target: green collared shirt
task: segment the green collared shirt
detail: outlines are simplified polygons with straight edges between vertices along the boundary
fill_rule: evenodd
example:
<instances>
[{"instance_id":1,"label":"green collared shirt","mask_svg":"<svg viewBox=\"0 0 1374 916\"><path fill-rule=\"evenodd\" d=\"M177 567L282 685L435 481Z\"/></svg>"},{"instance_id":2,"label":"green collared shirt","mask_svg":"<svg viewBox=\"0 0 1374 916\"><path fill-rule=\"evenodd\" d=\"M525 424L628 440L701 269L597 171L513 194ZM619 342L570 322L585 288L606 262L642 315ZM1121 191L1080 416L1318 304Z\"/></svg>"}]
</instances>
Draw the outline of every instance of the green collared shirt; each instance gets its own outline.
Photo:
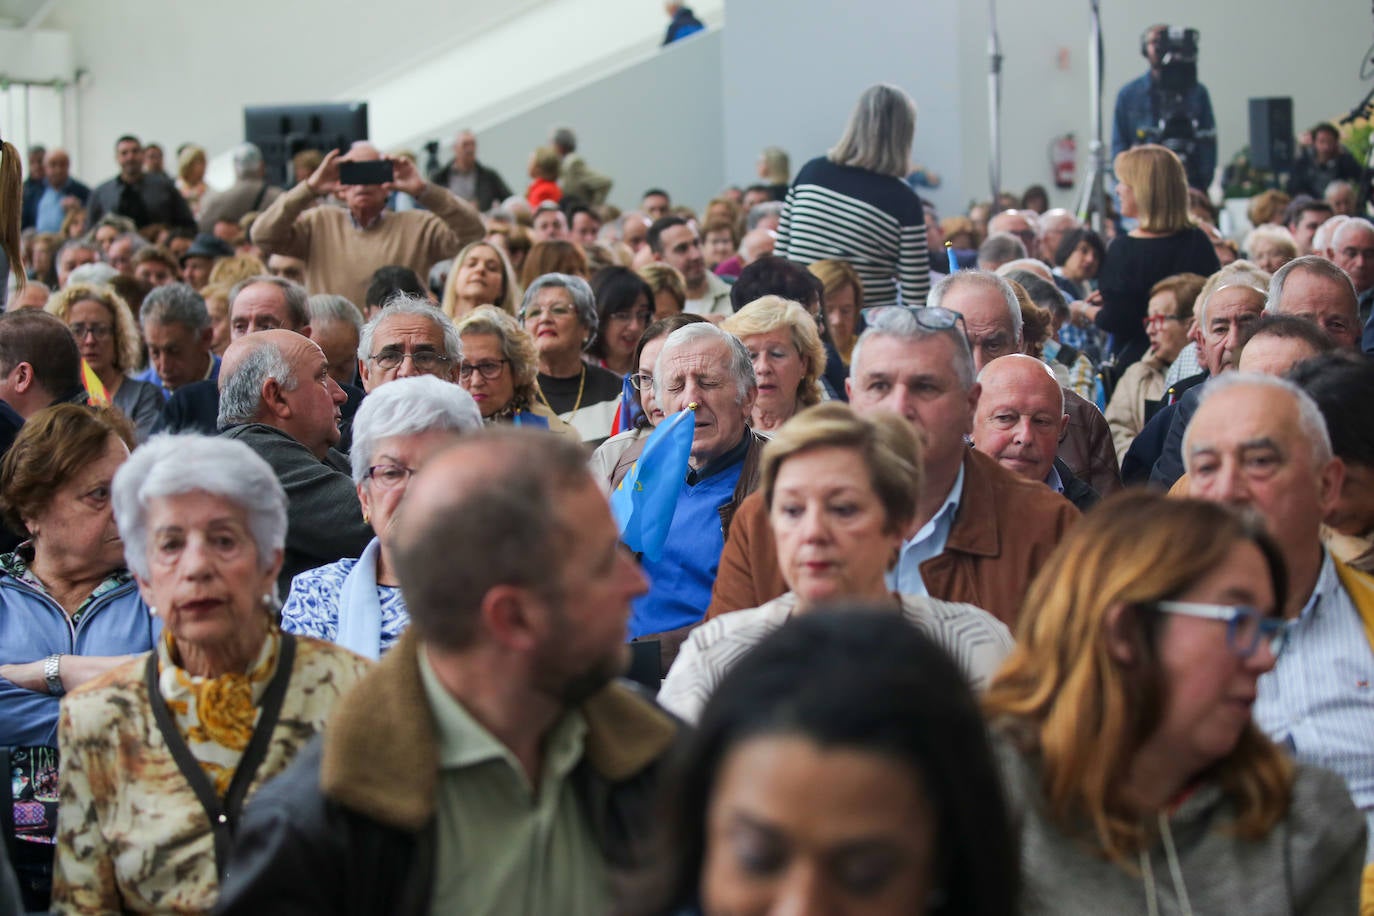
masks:
<instances>
[{"instance_id":1,"label":"green collared shirt","mask_svg":"<svg viewBox=\"0 0 1374 916\"><path fill-rule=\"evenodd\" d=\"M421 678L435 724L439 749L440 778L437 793L437 839L436 876L429 912L486 916L556 913L572 916L602 916L611 904L607 867L568 777L583 757L586 723L579 711L568 712L546 737L541 782L535 791L515 756L442 687L422 650L418 653Z\"/></svg>"}]
</instances>

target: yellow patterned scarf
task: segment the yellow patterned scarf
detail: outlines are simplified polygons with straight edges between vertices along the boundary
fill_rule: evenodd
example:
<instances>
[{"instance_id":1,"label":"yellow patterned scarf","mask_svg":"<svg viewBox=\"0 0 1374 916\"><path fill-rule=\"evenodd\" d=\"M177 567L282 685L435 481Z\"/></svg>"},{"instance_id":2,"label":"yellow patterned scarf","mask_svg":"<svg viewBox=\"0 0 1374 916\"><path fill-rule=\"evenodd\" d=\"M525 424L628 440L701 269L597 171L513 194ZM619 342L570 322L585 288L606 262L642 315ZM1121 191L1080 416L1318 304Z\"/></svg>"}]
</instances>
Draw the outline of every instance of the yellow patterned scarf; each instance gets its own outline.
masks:
<instances>
[{"instance_id":1,"label":"yellow patterned scarf","mask_svg":"<svg viewBox=\"0 0 1374 916\"><path fill-rule=\"evenodd\" d=\"M269 633L258 656L247 673L231 673L212 678L192 676L173 661L174 646L170 632L166 630L158 644L159 690L186 744L210 780L221 800L225 797L239 762L251 739L260 711L260 703L276 669L281 636L274 627Z\"/></svg>"}]
</instances>

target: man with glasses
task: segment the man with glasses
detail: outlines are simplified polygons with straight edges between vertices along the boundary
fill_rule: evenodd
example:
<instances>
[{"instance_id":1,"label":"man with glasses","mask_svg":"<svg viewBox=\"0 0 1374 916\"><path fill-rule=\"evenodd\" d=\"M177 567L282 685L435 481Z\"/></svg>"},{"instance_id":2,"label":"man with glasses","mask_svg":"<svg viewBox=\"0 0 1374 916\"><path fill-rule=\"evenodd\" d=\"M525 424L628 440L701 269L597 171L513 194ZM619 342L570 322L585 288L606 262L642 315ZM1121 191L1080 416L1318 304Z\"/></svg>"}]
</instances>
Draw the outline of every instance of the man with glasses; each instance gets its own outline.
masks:
<instances>
[{"instance_id":1,"label":"man with glasses","mask_svg":"<svg viewBox=\"0 0 1374 916\"><path fill-rule=\"evenodd\" d=\"M974 604L1013 626L1028 585L1080 512L1059 495L1037 482L1023 479L966 444L982 390L975 380L974 361L960 314L944 308L889 308L865 310L866 330L853 350L847 387L851 407L861 416L882 409L900 414L915 426L922 441L923 476L916 517L887 582L894 591ZM723 551L708 616L762 604L786 592L762 495L754 494L739 507Z\"/></svg>"},{"instance_id":2,"label":"man with glasses","mask_svg":"<svg viewBox=\"0 0 1374 916\"><path fill-rule=\"evenodd\" d=\"M365 391L369 393L388 381L420 375L432 375L446 382L457 383L462 359L462 346L456 327L442 311L416 297L399 294L388 300L386 307L364 326L358 348L359 375Z\"/></svg>"},{"instance_id":3,"label":"man with glasses","mask_svg":"<svg viewBox=\"0 0 1374 916\"><path fill-rule=\"evenodd\" d=\"M1286 647L1274 670L1260 678L1253 716L1260 728L1300 760L1333 769L1345 779L1352 796L1374 829L1374 696L1369 686L1374 660L1369 634L1374 631L1374 581L1332 556L1320 542L1320 526L1339 500L1346 467L1334 454L1324 419L1314 400L1290 381L1263 375L1232 373L1209 384L1183 442L1190 496L1257 512L1283 553L1290 584L1283 615L1291 621Z\"/></svg>"}]
</instances>

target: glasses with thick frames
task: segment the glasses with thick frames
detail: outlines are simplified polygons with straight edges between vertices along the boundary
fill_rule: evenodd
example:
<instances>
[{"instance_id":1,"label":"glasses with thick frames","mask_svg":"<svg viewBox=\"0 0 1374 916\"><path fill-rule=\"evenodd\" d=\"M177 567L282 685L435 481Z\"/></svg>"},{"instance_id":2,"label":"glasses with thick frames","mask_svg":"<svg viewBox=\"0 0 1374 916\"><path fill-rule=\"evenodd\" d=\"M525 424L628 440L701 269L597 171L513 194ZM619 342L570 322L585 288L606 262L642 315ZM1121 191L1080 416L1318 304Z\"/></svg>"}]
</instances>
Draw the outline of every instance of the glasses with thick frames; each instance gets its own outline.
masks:
<instances>
[{"instance_id":1,"label":"glasses with thick frames","mask_svg":"<svg viewBox=\"0 0 1374 916\"><path fill-rule=\"evenodd\" d=\"M1227 624L1227 645L1237 657L1244 659L1250 658L1257 650L1262 641L1267 643L1272 654L1277 658L1283 650L1291 632L1291 622L1283 619L1264 616L1256 609L1248 606L1172 601L1159 601L1152 605L1153 609L1166 613L1219 621Z\"/></svg>"},{"instance_id":2,"label":"glasses with thick frames","mask_svg":"<svg viewBox=\"0 0 1374 916\"><path fill-rule=\"evenodd\" d=\"M427 372L452 361L449 356L433 351L421 351L410 353L393 350L384 350L370 357L381 369L389 371L397 369L408 357L417 371Z\"/></svg>"}]
</instances>

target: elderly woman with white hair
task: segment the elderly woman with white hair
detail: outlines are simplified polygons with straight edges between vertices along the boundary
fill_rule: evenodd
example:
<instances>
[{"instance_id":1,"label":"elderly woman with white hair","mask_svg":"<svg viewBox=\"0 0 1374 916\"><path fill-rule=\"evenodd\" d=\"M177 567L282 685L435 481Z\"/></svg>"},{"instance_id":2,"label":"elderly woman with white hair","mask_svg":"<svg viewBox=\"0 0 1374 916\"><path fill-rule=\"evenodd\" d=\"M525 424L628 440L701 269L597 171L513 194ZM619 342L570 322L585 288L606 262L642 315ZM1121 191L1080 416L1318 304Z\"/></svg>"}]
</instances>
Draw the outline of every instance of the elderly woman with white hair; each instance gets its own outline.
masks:
<instances>
[{"instance_id":1,"label":"elderly woman with white hair","mask_svg":"<svg viewBox=\"0 0 1374 916\"><path fill-rule=\"evenodd\" d=\"M582 356L596 335L599 321L594 294L586 280L569 274L549 273L535 279L526 290L518 317L526 332L533 338L538 360L536 397L549 411L577 430L583 442L593 449L610 435L622 388L622 378L607 369L588 364Z\"/></svg>"},{"instance_id":2,"label":"elderly woman with white hair","mask_svg":"<svg viewBox=\"0 0 1374 916\"><path fill-rule=\"evenodd\" d=\"M409 624L409 617L386 543L382 539L404 498L410 478L430 459L461 435L481 430L484 422L472 397L458 386L428 375L399 379L377 388L362 404L354 420L350 461L363 516L377 534L357 559L345 559L296 575L282 610L282 628L286 631L330 641L374 660L393 645Z\"/></svg>"},{"instance_id":3,"label":"elderly woman with white hair","mask_svg":"<svg viewBox=\"0 0 1374 916\"><path fill-rule=\"evenodd\" d=\"M325 723L336 700L362 677L368 662L334 645L281 632L276 625L276 577L282 564L287 523L285 493L268 463L239 441L197 436L160 436L137 450L115 473L111 497L127 563L144 598L162 621L163 632L153 649L72 692L62 702L58 733L62 765L52 910L56 913L205 912L214 906L235 830L244 806L264 783L284 770Z\"/></svg>"},{"instance_id":4,"label":"elderly woman with white hair","mask_svg":"<svg viewBox=\"0 0 1374 916\"><path fill-rule=\"evenodd\" d=\"M775 254L804 265L835 257L850 264L861 278L864 301L872 307L905 304L910 306L923 305L930 286L924 205L906 181L915 133L916 106L907 93L898 87L879 84L863 92L838 143L825 155L803 165L788 192L775 246Z\"/></svg>"}]
</instances>

